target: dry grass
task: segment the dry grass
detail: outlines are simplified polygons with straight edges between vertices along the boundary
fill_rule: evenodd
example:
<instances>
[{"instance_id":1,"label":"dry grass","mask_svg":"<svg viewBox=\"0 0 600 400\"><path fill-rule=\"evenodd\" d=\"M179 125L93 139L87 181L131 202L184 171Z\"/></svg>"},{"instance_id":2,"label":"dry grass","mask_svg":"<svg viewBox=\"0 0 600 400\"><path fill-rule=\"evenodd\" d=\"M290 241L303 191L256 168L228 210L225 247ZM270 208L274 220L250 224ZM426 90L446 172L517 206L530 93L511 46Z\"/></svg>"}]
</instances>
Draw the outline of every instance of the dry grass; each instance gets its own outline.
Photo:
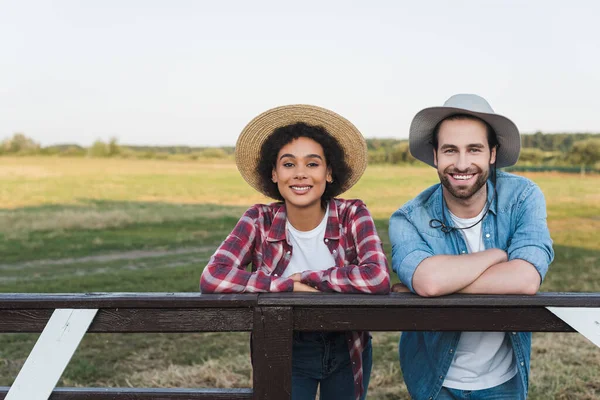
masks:
<instances>
[{"instance_id":1,"label":"dry grass","mask_svg":"<svg viewBox=\"0 0 600 400\"><path fill-rule=\"evenodd\" d=\"M133 373L126 381L133 387L160 387L181 388L204 387L237 388L252 387L252 383L250 375L251 369L250 361L246 355L240 355L224 359L211 359L201 364L188 366L170 364L167 368L159 368ZM151 360L140 360L151 364Z\"/></svg>"},{"instance_id":2,"label":"dry grass","mask_svg":"<svg viewBox=\"0 0 600 400\"><path fill-rule=\"evenodd\" d=\"M600 377L598 376L600 363L600 350L581 335L574 333L534 333L533 337L531 365L531 398L536 399L553 398L563 400L577 399L582 400L600 399Z\"/></svg>"},{"instance_id":3,"label":"dry grass","mask_svg":"<svg viewBox=\"0 0 600 400\"><path fill-rule=\"evenodd\" d=\"M211 208L180 205L170 205L166 206L154 205L144 207L143 204L126 206L119 205L109 208L100 208L91 204L86 207L73 207L64 209L51 209L33 212L25 209L6 211L0 211L0 233L9 239L23 236L33 232L52 231L85 230L99 230L119 228L136 223L160 223L203 218L210 219L215 219L226 216L238 217L242 213L242 209L228 208L222 208L218 210Z\"/></svg>"}]
</instances>

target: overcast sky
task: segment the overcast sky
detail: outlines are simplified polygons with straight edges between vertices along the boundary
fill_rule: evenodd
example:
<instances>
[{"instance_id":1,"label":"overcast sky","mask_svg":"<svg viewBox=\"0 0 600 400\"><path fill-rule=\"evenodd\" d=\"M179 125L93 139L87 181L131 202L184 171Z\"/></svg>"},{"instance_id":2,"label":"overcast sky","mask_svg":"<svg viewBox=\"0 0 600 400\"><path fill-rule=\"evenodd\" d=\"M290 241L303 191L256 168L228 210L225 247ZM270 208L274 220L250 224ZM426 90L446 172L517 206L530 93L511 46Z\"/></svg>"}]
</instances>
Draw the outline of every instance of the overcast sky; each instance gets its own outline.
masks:
<instances>
[{"instance_id":1,"label":"overcast sky","mask_svg":"<svg viewBox=\"0 0 600 400\"><path fill-rule=\"evenodd\" d=\"M600 131L600 1L347 1L308 0L296 1L156 1L140 0L56 1L0 0L0 140L20 131L44 145L63 143L91 144L95 140L117 137L122 144L173 145L233 145L241 129L258 113L282 104L309 103L332 109L352 121L367 138L380 137L406 138L412 117L422 108L439 105L454 93L477 93L487 98L495 111L511 118L523 132Z\"/></svg>"}]
</instances>

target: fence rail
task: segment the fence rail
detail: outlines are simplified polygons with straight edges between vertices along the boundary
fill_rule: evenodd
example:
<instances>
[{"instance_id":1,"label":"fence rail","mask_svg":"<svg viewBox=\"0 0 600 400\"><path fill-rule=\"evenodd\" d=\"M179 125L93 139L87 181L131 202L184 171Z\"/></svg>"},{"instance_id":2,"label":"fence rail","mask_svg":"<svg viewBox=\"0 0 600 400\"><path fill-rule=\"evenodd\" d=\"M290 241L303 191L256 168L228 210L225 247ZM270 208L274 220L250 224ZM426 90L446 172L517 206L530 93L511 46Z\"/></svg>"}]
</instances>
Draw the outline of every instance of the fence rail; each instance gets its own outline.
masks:
<instances>
[{"instance_id":1,"label":"fence rail","mask_svg":"<svg viewBox=\"0 0 600 400\"><path fill-rule=\"evenodd\" d=\"M291 387L291 358L293 331L335 331L358 330L383 331L434 330L445 331L504 331L573 332L572 328L544 307L600 307L600 293L541 293L535 296L455 295L436 298L423 298L411 294L395 293L385 296L337 294L248 294L212 295L189 293L90 293L86 294L0 294L0 333L41 332L55 308L100 309L87 332L102 333L165 332L210 332L243 331L252 332L253 374L253 388L239 389L56 388L50 400L169 400L173 399L232 400L244 399L279 400L290 399ZM0 400L4 399L9 388L0 386Z\"/></svg>"}]
</instances>

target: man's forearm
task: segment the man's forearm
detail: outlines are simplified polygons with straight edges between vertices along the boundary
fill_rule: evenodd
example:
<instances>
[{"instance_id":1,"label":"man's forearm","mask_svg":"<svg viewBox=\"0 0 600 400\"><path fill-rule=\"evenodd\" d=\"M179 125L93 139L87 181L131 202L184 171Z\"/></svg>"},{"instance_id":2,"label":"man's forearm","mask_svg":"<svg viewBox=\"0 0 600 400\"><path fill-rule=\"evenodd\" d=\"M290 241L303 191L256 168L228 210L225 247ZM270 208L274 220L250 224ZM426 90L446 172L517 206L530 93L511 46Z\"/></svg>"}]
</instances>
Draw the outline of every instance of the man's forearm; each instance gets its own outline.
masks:
<instances>
[{"instance_id":1,"label":"man's forearm","mask_svg":"<svg viewBox=\"0 0 600 400\"><path fill-rule=\"evenodd\" d=\"M478 279L487 269L496 264L504 262L508 259L505 252L499 249L489 249L484 251L465 255L439 255L430 257L422 261L417 268L413 277L413 286L415 290L419 295L428 297L444 295L457 292L470 285Z\"/></svg>"},{"instance_id":2,"label":"man's forearm","mask_svg":"<svg viewBox=\"0 0 600 400\"><path fill-rule=\"evenodd\" d=\"M539 274L533 265L526 261L518 259L497 264L490 267L473 282L459 291L460 293L479 294L523 294L532 295L536 293L539 289L541 279Z\"/></svg>"}]
</instances>

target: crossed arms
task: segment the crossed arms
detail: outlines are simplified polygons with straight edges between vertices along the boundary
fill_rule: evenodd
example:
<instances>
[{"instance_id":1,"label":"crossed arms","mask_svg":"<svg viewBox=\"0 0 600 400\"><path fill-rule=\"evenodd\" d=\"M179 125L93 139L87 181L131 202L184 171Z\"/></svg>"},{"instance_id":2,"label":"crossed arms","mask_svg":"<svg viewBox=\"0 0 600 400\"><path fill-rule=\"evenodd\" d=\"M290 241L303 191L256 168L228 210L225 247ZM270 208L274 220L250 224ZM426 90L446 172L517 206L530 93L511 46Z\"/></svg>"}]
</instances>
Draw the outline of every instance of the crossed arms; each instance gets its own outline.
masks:
<instances>
[{"instance_id":1,"label":"crossed arms","mask_svg":"<svg viewBox=\"0 0 600 400\"><path fill-rule=\"evenodd\" d=\"M392 266L403 284L394 285L393 291L412 291L424 297L440 296L453 293L486 294L520 294L533 295L538 291L543 278L554 255L546 222L546 211L543 195L536 185L527 193L527 201L522 202L522 206L514 210L514 228L510 233L507 249L490 248L484 251L470 254L456 255L435 253L434 244L444 242L448 237L441 238L430 236L420 231L417 225L423 223L422 218L413 220L409 214L401 210L395 213L390 220L390 239L392 243ZM445 235L458 234L451 232Z\"/></svg>"},{"instance_id":2,"label":"crossed arms","mask_svg":"<svg viewBox=\"0 0 600 400\"><path fill-rule=\"evenodd\" d=\"M438 255L427 258L420 263L413 276L413 287L416 293L421 296L428 297L440 296L453 293L488 294L523 294L532 295L537 292L541 283L540 275L533 265L525 260L515 259L508 261L508 256L505 251L498 249L489 249L481 252L463 255Z\"/></svg>"}]
</instances>

